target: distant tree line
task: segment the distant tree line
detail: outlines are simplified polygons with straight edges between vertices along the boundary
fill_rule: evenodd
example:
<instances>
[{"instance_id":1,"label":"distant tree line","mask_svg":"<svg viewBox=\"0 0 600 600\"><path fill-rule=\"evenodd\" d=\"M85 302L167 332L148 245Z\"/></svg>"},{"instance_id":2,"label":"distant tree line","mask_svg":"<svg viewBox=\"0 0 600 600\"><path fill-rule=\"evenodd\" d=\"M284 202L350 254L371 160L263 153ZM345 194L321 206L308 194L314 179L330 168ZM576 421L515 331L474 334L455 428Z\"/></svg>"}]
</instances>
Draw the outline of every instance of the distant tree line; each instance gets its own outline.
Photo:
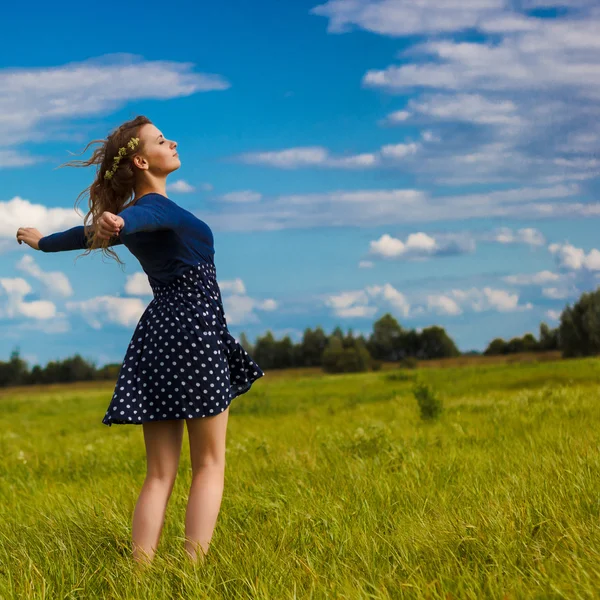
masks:
<instances>
[{"instance_id":1,"label":"distant tree line","mask_svg":"<svg viewBox=\"0 0 600 600\"><path fill-rule=\"evenodd\" d=\"M539 331L539 340L531 333L527 333L522 337L515 337L507 341L501 338L495 338L488 346L484 352L484 355L499 355L528 352L541 352L555 350L560 350L559 339L559 328L552 329L545 323L541 323Z\"/></svg>"},{"instance_id":2,"label":"distant tree line","mask_svg":"<svg viewBox=\"0 0 600 600\"><path fill-rule=\"evenodd\" d=\"M0 361L0 387L20 385L30 385L54 383L63 383L79 381L106 380L116 380L121 364L108 364L100 368L96 367L93 361L87 361L78 354L70 358L60 361L49 361L45 367L35 365L30 371L26 361L22 359L18 348L11 353L8 363Z\"/></svg>"},{"instance_id":3,"label":"distant tree line","mask_svg":"<svg viewBox=\"0 0 600 600\"><path fill-rule=\"evenodd\" d=\"M345 333L337 326L329 336L321 327L305 329L301 342L295 344L288 335L279 340L275 339L271 331L260 337L252 345L243 332L240 337L240 343L263 369L268 370L301 367L319 367L330 373L363 371L380 368L382 361L400 361L407 358L420 359L452 357L461 355L458 348L442 327L433 326L419 331L403 329L393 316L387 313L375 323L371 334L367 339L363 335L355 336L351 329ZM12 353L9 362L0 362L0 387L11 386L98 380L116 380L120 364L110 364L98 369L94 363L87 361L78 354L62 361L51 361L44 367L37 365L30 370L17 349Z\"/></svg>"},{"instance_id":4,"label":"distant tree line","mask_svg":"<svg viewBox=\"0 0 600 600\"><path fill-rule=\"evenodd\" d=\"M434 326L426 328L419 332L413 329L405 330L389 312L374 323L372 334L366 339L362 334L355 337L351 329L346 334L337 326L329 336L319 326L314 330L306 329L300 342L295 345L288 335L281 340L275 340L271 332L259 338L253 347L242 333L240 342L258 364L267 369L319 366L327 372L346 372L361 371L378 368L382 361L395 362L408 358L421 359L441 358L459 356L460 352L453 341L442 327Z\"/></svg>"},{"instance_id":5,"label":"distant tree line","mask_svg":"<svg viewBox=\"0 0 600 600\"><path fill-rule=\"evenodd\" d=\"M314 330L307 327L300 342L295 344L288 335L277 341L270 330L258 337L255 344L251 344L243 332L240 337L240 343L263 369L268 370L301 367L319 367L331 373L377 370L383 362L394 362L400 365L410 365L417 360L456 357L462 355L443 327L431 326L418 331L414 329L404 329L389 312L374 323L372 333L367 337L362 335L355 336L350 328L346 334L338 326L328 336L319 325ZM531 333L505 341L501 338L493 339L483 354L489 355L560 350L565 358L600 354L600 288L593 292L584 293L573 306L567 305L561 314L559 326L552 330L545 322L540 325L538 339ZM60 361L51 361L44 367L37 365L30 370L16 348L7 362L0 361L0 387L24 385L100 380L116 380L121 365L117 362L97 368L93 361L87 361L79 355Z\"/></svg>"},{"instance_id":6,"label":"distant tree line","mask_svg":"<svg viewBox=\"0 0 600 600\"><path fill-rule=\"evenodd\" d=\"M600 354L600 287L591 292L584 292L573 306L567 304L561 313L559 325L552 330L545 322L540 325L538 340L530 333L525 334L522 338L514 338L508 341L499 338L493 339L483 354L489 355L525 352L559 350L564 358L591 356Z\"/></svg>"}]
</instances>

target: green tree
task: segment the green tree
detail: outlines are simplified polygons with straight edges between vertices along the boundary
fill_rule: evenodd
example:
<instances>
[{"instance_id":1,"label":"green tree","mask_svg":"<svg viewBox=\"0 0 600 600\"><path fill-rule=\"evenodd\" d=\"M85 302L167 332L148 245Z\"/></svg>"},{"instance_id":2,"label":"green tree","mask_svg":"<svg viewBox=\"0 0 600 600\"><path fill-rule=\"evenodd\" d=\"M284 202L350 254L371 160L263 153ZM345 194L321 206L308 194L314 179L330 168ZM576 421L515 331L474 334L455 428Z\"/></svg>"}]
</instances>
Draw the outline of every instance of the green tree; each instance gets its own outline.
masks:
<instances>
[{"instance_id":1,"label":"green tree","mask_svg":"<svg viewBox=\"0 0 600 600\"><path fill-rule=\"evenodd\" d=\"M551 329L545 322L540 323L539 342L539 349L543 351L559 350L558 328Z\"/></svg>"},{"instance_id":2,"label":"green tree","mask_svg":"<svg viewBox=\"0 0 600 600\"><path fill-rule=\"evenodd\" d=\"M423 329L419 336L420 340L420 345L421 355L426 359L455 357L461 355L453 340L449 337L444 328L437 326L432 326Z\"/></svg>"},{"instance_id":3,"label":"green tree","mask_svg":"<svg viewBox=\"0 0 600 600\"><path fill-rule=\"evenodd\" d=\"M401 326L395 318L390 313L386 313L373 324L373 331L367 343L367 347L372 357L379 360L392 361L397 361L404 355L402 352L402 340L403 330Z\"/></svg>"},{"instance_id":4,"label":"green tree","mask_svg":"<svg viewBox=\"0 0 600 600\"><path fill-rule=\"evenodd\" d=\"M573 306L567 305L560 316L559 337L561 350L564 357L590 356L600 353L600 287L593 292L583 293L579 299Z\"/></svg>"},{"instance_id":5,"label":"green tree","mask_svg":"<svg viewBox=\"0 0 600 600\"><path fill-rule=\"evenodd\" d=\"M484 355L488 356L493 355L502 355L508 353L507 344L502 338L496 338L492 340L484 352Z\"/></svg>"}]
</instances>

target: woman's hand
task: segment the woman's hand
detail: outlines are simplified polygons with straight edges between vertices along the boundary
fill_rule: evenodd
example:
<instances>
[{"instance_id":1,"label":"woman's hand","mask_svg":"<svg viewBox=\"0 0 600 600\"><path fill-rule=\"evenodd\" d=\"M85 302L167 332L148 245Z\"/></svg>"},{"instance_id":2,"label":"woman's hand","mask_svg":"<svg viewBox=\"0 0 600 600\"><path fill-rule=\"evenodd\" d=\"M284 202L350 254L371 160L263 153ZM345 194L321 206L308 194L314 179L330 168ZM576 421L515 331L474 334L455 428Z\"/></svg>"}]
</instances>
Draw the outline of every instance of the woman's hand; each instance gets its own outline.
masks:
<instances>
[{"instance_id":1,"label":"woman's hand","mask_svg":"<svg viewBox=\"0 0 600 600\"><path fill-rule=\"evenodd\" d=\"M43 236L40 231L35 228L31 227L22 227L17 230L16 238L17 238L19 244L25 243L34 249L39 250L39 241Z\"/></svg>"},{"instance_id":2,"label":"woman's hand","mask_svg":"<svg viewBox=\"0 0 600 600\"><path fill-rule=\"evenodd\" d=\"M97 236L101 239L109 239L113 236L117 236L124 225L124 220L119 216L108 211L104 211L97 221L96 224L96 230Z\"/></svg>"}]
</instances>

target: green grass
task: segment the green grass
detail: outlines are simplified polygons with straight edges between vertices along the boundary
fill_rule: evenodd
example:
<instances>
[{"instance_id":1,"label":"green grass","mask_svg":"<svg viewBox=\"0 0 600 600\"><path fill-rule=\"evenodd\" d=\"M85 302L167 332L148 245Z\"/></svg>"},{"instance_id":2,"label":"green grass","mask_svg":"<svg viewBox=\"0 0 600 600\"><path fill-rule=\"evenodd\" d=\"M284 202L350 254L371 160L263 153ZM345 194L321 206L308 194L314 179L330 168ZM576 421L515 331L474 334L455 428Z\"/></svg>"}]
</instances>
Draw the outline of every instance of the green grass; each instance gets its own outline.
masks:
<instances>
[{"instance_id":1,"label":"green grass","mask_svg":"<svg viewBox=\"0 0 600 600\"><path fill-rule=\"evenodd\" d=\"M599 598L600 582L600 360L585 360L402 371L384 371L359 375L264 377L250 392L232 401L229 423L225 493L206 564L195 568L185 562L183 519L190 480L189 445L185 437L179 476L169 506L159 549L151 570L138 580L130 556L131 515L146 471L142 428L124 425L106 427L100 423L111 397L112 386L3 390L0 402L0 598L212 598L475 598ZM444 409L439 421L423 422L411 391L416 377L428 383L442 397Z\"/></svg>"}]
</instances>

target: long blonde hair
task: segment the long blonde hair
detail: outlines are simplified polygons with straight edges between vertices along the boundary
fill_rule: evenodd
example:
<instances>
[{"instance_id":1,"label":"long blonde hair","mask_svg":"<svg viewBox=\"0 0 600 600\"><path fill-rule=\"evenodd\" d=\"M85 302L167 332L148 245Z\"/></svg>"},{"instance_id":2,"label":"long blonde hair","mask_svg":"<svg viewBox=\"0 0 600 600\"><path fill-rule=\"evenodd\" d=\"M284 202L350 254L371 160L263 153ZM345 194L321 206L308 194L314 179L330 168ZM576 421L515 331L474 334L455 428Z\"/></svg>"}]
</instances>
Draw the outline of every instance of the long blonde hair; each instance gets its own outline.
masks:
<instances>
[{"instance_id":1,"label":"long blonde hair","mask_svg":"<svg viewBox=\"0 0 600 600\"><path fill-rule=\"evenodd\" d=\"M146 124L151 124L151 120L144 116L138 116L133 119L122 124L111 132L106 139L90 141L80 154L84 154L91 144L101 144L94 151L89 160L73 160L56 167L61 168L65 166L82 167L97 165L96 176L93 182L78 195L75 204L75 209L85 193L89 195L89 210L84 218L85 235L88 242L88 247L83 254L76 257L87 255L93 250L101 249L104 254L115 259L122 265L124 264L109 245L110 240L98 238L93 224L105 210L115 214L123 210L134 194L136 180L134 166L131 159L133 155L144 149L142 139L133 151L128 144L132 137L139 137L139 129ZM114 174L110 179L105 179L104 175L107 170L111 170L114 158L122 147L126 148L126 152L122 157Z\"/></svg>"}]
</instances>

